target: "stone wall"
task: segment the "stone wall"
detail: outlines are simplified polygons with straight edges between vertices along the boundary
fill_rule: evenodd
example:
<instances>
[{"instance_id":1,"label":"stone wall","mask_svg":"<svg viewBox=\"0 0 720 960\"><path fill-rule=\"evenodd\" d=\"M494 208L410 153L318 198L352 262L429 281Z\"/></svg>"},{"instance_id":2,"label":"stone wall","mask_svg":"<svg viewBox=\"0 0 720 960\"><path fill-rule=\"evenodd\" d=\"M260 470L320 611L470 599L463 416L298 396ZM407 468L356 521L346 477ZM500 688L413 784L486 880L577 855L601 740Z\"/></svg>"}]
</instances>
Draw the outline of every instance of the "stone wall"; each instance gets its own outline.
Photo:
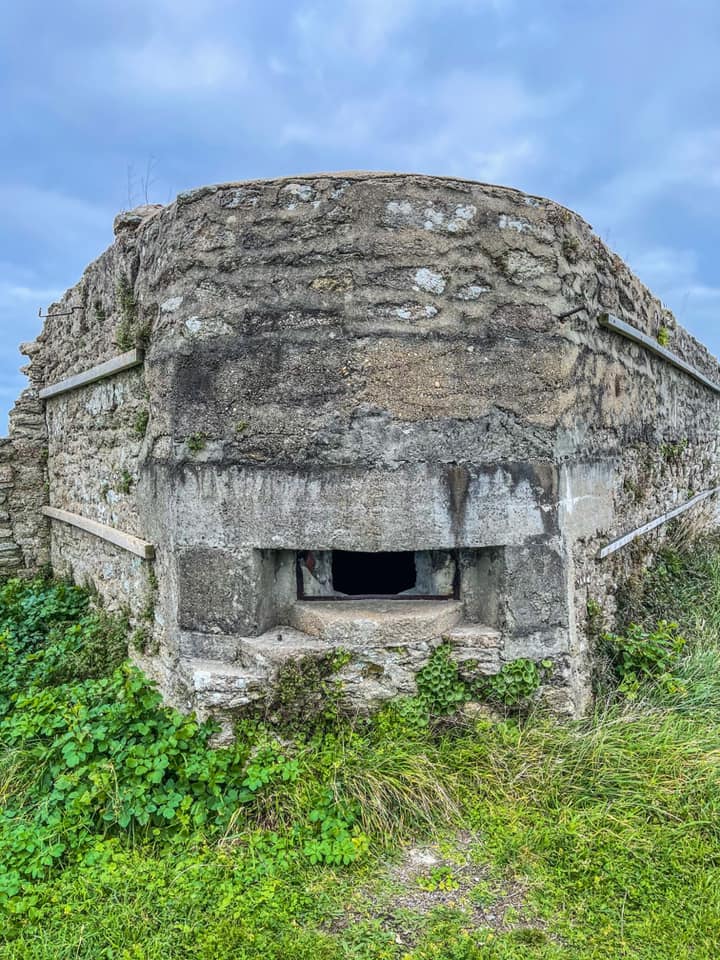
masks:
<instances>
[{"instance_id":1,"label":"stone wall","mask_svg":"<svg viewBox=\"0 0 720 960\"><path fill-rule=\"evenodd\" d=\"M23 559L22 552L16 541L11 522L10 505L9 500L15 488L15 475L13 466L14 456L13 445L9 438L0 440L0 578L15 574L23 567Z\"/></svg>"},{"instance_id":2,"label":"stone wall","mask_svg":"<svg viewBox=\"0 0 720 960\"><path fill-rule=\"evenodd\" d=\"M709 499L672 524L664 524L601 561L597 552L610 541L687 502L696 493L720 486L720 396L640 345L627 340L597 323L600 312L609 311L655 339L662 329L672 351L716 383L720 383L720 369L715 358L678 325L672 314L598 240L591 238L595 254L585 270L596 271L596 292L573 322L577 356L574 378L577 385L572 417L567 420L558 442L561 461L561 525L571 546L569 559L575 584L575 611L580 650L574 668L590 673L593 653L587 646L587 610L589 601L601 608L605 625L612 626L618 587L641 575L667 540L682 528L696 533L716 527L717 500Z\"/></svg>"},{"instance_id":3,"label":"stone wall","mask_svg":"<svg viewBox=\"0 0 720 960\"><path fill-rule=\"evenodd\" d=\"M143 537L143 523L138 514L135 488L138 481L139 457L144 441L144 422L147 405L142 367L52 399L47 404L49 482L53 502L73 513L89 517L113 528L138 537ZM72 529L58 527L53 538L52 562L56 569L83 582L89 578L105 594L112 606L138 606L132 601L143 594L142 562L138 558L116 548L92 542L91 552L69 548L68 538L79 547L88 536Z\"/></svg>"},{"instance_id":4,"label":"stone wall","mask_svg":"<svg viewBox=\"0 0 720 960\"><path fill-rule=\"evenodd\" d=\"M578 712L587 701L592 657L585 631L587 600L597 600L612 615L616 586L650 559L669 530L664 527L604 561L597 561L598 547L718 483L717 393L597 322L605 310L656 338L718 383L718 364L600 241L581 218L557 204L500 187L431 177L340 174L202 188L165 207L145 207L116 218L116 241L51 310L43 332L30 350L33 387L13 423L12 443L0 447L0 473L11 460L9 564L31 566L47 556L47 529L39 511L46 498L38 390L138 346L146 349L145 365L46 401L49 503L155 544L153 564L53 521L52 560L57 571L93 582L110 604L129 608L141 641L138 656L173 701L203 710L226 710L262 693L279 655L273 632L281 625L292 650L313 649L312 630L341 631L336 615L321 628L297 603L293 566L296 550L458 550L467 560L452 637L464 657L470 635L491 670L516 657L551 658L556 670L546 694L555 707ZM430 616L417 625L418 646L402 656L363 633L346 681L356 703L411 690L412 677L440 636ZM698 527L713 524L712 508L696 507L691 516ZM405 627L392 620L386 637L400 636Z\"/></svg>"},{"instance_id":5,"label":"stone wall","mask_svg":"<svg viewBox=\"0 0 720 960\"><path fill-rule=\"evenodd\" d=\"M31 371L31 365L22 369L29 374L30 386L23 392L11 411L9 421L9 437L0 439L0 579L10 576L35 574L50 563L50 531L48 522L41 512L48 499L47 466L48 457L47 436L43 404L38 397L39 386L42 382L42 366L39 362ZM37 355L37 344L22 344L21 351L31 357Z\"/></svg>"}]
</instances>

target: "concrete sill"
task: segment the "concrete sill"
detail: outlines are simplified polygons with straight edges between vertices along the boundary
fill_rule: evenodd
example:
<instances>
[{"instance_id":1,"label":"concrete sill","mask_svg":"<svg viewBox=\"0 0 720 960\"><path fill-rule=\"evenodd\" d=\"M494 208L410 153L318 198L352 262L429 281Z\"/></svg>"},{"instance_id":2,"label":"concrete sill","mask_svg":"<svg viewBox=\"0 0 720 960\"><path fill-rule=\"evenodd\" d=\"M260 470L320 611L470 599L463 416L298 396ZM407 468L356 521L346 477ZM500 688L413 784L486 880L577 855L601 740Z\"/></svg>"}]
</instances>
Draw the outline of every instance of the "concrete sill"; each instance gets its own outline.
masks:
<instances>
[{"instance_id":1,"label":"concrete sill","mask_svg":"<svg viewBox=\"0 0 720 960\"><path fill-rule=\"evenodd\" d=\"M338 602L330 601L297 602L293 606L290 619L292 627L331 643L352 647L367 645L408 644L437 639L460 622L463 608L459 601L409 600L363 600Z\"/></svg>"}]
</instances>

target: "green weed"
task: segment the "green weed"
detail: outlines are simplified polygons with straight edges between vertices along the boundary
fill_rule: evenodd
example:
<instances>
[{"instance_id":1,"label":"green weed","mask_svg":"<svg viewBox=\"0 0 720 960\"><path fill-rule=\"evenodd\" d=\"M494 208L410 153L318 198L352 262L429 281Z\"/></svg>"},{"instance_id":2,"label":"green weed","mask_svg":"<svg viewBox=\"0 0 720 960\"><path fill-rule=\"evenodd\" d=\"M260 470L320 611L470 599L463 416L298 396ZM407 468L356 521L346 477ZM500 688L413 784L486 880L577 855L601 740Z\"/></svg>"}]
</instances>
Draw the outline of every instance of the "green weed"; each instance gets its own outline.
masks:
<instances>
[{"instance_id":1,"label":"green weed","mask_svg":"<svg viewBox=\"0 0 720 960\"><path fill-rule=\"evenodd\" d=\"M121 274L118 280L116 288L116 296L120 319L116 329L116 341L120 349L129 350L136 345L135 326L136 328L138 306L135 297L133 287L127 276Z\"/></svg>"},{"instance_id":2,"label":"green weed","mask_svg":"<svg viewBox=\"0 0 720 960\"><path fill-rule=\"evenodd\" d=\"M141 439L145 438L150 417L149 409L142 409L137 412L133 426L136 436Z\"/></svg>"},{"instance_id":3,"label":"green weed","mask_svg":"<svg viewBox=\"0 0 720 960\"><path fill-rule=\"evenodd\" d=\"M207 436L201 432L196 432L185 439L186 446L190 453L195 454L202 452L207 447Z\"/></svg>"},{"instance_id":4,"label":"green weed","mask_svg":"<svg viewBox=\"0 0 720 960\"><path fill-rule=\"evenodd\" d=\"M654 630L650 631L635 623L629 624L623 635L608 633L602 637L619 681L619 692L629 697L636 697L643 683L656 682L671 690L677 682L672 678L687 640L678 633L678 624L661 620Z\"/></svg>"}]
</instances>

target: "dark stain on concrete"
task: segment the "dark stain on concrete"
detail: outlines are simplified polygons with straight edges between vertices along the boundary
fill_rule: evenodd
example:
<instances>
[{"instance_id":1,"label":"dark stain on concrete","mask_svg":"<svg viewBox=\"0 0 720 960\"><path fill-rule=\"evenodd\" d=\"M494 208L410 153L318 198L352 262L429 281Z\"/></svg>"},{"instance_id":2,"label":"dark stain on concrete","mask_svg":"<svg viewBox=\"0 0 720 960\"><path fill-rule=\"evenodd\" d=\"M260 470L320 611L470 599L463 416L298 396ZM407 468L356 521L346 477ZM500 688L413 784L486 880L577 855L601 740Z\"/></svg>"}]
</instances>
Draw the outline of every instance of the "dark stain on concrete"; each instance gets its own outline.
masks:
<instances>
[{"instance_id":1,"label":"dark stain on concrete","mask_svg":"<svg viewBox=\"0 0 720 960\"><path fill-rule=\"evenodd\" d=\"M470 478L469 472L466 466L458 464L449 464L445 469L445 478L449 496L449 502L454 543L459 545L465 519Z\"/></svg>"}]
</instances>

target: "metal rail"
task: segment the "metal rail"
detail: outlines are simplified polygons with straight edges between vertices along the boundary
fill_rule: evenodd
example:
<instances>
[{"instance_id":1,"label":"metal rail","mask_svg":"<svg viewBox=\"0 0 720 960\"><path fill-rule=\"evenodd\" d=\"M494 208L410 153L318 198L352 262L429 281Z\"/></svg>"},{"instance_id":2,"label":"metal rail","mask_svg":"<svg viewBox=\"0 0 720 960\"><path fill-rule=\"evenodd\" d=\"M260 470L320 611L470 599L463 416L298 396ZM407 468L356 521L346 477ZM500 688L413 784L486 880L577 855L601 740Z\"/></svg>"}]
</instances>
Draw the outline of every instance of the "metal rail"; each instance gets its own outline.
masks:
<instances>
[{"instance_id":1,"label":"metal rail","mask_svg":"<svg viewBox=\"0 0 720 960\"><path fill-rule=\"evenodd\" d=\"M720 491L720 487L714 487L696 495L680 506L664 514L609 543L598 552L597 559L603 559L625 546L640 536L651 531L659 526L680 515L697 504Z\"/></svg>"},{"instance_id":2,"label":"metal rail","mask_svg":"<svg viewBox=\"0 0 720 960\"><path fill-rule=\"evenodd\" d=\"M78 374L40 390L39 395L40 399L46 400L53 397L99 381L140 365L144 362L144 355L142 350L134 349Z\"/></svg>"},{"instance_id":3,"label":"metal rail","mask_svg":"<svg viewBox=\"0 0 720 960\"><path fill-rule=\"evenodd\" d=\"M681 370L698 382L717 393L720 393L720 385L707 377L701 371L684 360L676 354L664 347L653 338L642 331L622 320L610 314L602 313L598 316L598 322L604 327L613 331L642 346L649 351L660 357L673 366Z\"/></svg>"},{"instance_id":4,"label":"metal rail","mask_svg":"<svg viewBox=\"0 0 720 960\"><path fill-rule=\"evenodd\" d=\"M82 530L98 538L111 543L145 560L152 560L155 555L155 550L153 545L132 535L120 531L101 523L61 509L46 506L41 509L44 515L54 520L62 522Z\"/></svg>"}]
</instances>

